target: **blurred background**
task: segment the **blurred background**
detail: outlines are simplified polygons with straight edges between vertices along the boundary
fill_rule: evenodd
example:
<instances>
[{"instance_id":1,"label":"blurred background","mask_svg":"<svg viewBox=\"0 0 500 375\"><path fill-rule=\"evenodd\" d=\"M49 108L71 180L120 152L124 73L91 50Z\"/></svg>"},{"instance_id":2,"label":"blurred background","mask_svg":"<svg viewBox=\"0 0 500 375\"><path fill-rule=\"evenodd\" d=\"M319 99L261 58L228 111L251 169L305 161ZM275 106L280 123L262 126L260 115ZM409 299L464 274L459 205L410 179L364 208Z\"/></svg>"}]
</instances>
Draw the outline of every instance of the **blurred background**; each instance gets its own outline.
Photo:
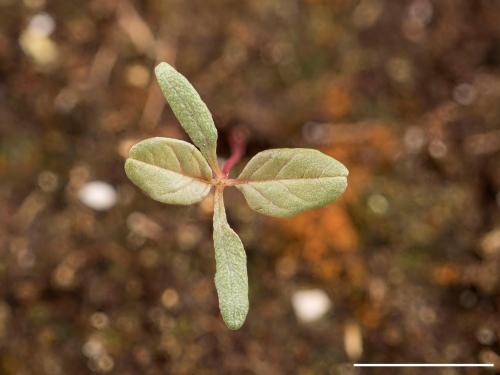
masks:
<instances>
[{"instance_id":1,"label":"blurred background","mask_svg":"<svg viewBox=\"0 0 500 375\"><path fill-rule=\"evenodd\" d=\"M360 0L193 0L102 0L84 1L46 0L0 0L0 374L330 374L387 373L381 370L355 371L352 362L490 362L500 366L500 1ZM212 111L220 134L220 156L228 157L228 137L235 128L248 133L247 159L265 148L312 147L334 156L350 169L348 190L336 203L286 219L273 219L251 211L235 188L226 194L229 222L241 236L248 255L251 309L244 327L235 333L227 329L220 318L213 280L212 198L192 206L166 206L151 200L127 180L122 167L130 145L151 135L188 139L165 103L151 71L159 61L167 61L190 79ZM487 373L472 369L465 371L447 369L425 372L442 374ZM419 374L416 369L392 373Z\"/></svg>"}]
</instances>

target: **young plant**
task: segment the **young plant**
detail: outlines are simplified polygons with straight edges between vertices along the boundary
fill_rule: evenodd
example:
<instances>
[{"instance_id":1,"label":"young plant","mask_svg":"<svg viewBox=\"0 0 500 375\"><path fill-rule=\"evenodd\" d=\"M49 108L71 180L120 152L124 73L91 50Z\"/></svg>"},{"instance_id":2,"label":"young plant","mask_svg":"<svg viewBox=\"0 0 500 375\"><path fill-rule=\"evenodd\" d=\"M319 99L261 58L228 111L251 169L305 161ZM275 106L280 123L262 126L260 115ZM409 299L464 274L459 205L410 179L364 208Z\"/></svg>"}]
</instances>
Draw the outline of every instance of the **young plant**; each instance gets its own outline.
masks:
<instances>
[{"instance_id":1,"label":"young plant","mask_svg":"<svg viewBox=\"0 0 500 375\"><path fill-rule=\"evenodd\" d=\"M213 185L215 188L213 230L216 266L215 283L222 317L228 328L235 330L243 326L249 307L246 256L241 240L228 224L223 199L223 190L230 185L240 190L251 208L263 214L278 217L286 217L305 210L325 205L340 196L346 190L348 171L345 166L333 158L313 149L297 148L270 149L259 153L250 160L237 178L229 178L230 169L240 160L243 150L237 139L233 139L233 154L221 169L218 164L216 151L217 133L210 111L187 79L166 63L160 63L154 71L162 91L175 115L196 146L180 140L156 137L141 141L131 148L124 168L129 179L153 199L163 203L185 205L198 202L207 196Z\"/></svg>"}]
</instances>

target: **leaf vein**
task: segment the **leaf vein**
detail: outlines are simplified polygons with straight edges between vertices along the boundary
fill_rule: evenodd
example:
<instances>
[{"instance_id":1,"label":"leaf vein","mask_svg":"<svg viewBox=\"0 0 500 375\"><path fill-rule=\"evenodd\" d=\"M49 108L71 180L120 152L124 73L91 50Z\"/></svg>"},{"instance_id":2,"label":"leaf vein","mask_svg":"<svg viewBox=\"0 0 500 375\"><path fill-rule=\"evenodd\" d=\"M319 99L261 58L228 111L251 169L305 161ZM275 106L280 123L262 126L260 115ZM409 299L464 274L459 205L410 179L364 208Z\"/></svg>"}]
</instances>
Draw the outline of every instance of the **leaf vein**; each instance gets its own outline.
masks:
<instances>
[{"instance_id":1,"label":"leaf vein","mask_svg":"<svg viewBox=\"0 0 500 375\"><path fill-rule=\"evenodd\" d=\"M312 203L310 201L305 199L301 197L296 193L291 190L281 179L280 181L278 181L281 185L285 187L285 188L290 194L291 195L308 204Z\"/></svg>"},{"instance_id":2,"label":"leaf vein","mask_svg":"<svg viewBox=\"0 0 500 375\"><path fill-rule=\"evenodd\" d=\"M175 171L170 169L163 168L157 165L149 163L130 157L129 158L129 159L139 163L145 164L151 167L159 169L163 171L167 171L173 173L178 174L182 176L196 180L197 180L206 184L210 184L210 181L204 179L203 177L199 176L194 176L180 173L179 171Z\"/></svg>"},{"instance_id":3,"label":"leaf vein","mask_svg":"<svg viewBox=\"0 0 500 375\"><path fill-rule=\"evenodd\" d=\"M273 201L269 197L265 195L256 187L250 184L248 185L250 186L256 191L266 200L274 206L278 208L279 209L287 209L287 207L280 205L277 204Z\"/></svg>"},{"instance_id":4,"label":"leaf vein","mask_svg":"<svg viewBox=\"0 0 500 375\"><path fill-rule=\"evenodd\" d=\"M176 153L176 150L171 146L173 145L168 145L168 146L172 153L177 163L179 171L181 174L186 175L182 167L182 165Z\"/></svg>"},{"instance_id":5,"label":"leaf vein","mask_svg":"<svg viewBox=\"0 0 500 375\"><path fill-rule=\"evenodd\" d=\"M254 177L257 172L263 169L263 168L268 162L273 160L273 158L271 155L267 160L262 163L257 169L250 174L249 178L250 178Z\"/></svg>"},{"instance_id":6,"label":"leaf vein","mask_svg":"<svg viewBox=\"0 0 500 375\"><path fill-rule=\"evenodd\" d=\"M289 160L285 162L286 163L282 165L278 171L275 176L276 178L280 176L281 172L285 169L286 166L292 162L297 155L292 155L292 156Z\"/></svg>"}]
</instances>

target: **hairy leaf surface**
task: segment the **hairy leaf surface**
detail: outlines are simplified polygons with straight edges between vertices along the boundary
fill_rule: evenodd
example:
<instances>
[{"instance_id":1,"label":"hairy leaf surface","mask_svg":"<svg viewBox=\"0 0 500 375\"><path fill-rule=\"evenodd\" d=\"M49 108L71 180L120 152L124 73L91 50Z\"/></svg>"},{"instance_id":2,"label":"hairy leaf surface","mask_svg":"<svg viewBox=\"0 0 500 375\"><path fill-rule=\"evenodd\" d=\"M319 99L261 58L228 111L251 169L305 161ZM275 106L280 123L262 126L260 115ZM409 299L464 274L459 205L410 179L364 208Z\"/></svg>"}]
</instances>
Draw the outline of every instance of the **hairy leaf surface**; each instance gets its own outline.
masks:
<instances>
[{"instance_id":1,"label":"hairy leaf surface","mask_svg":"<svg viewBox=\"0 0 500 375\"><path fill-rule=\"evenodd\" d=\"M174 204L188 204L195 203L201 200L209 193L211 186L209 182L212 177L212 171L199 150L189 143L179 140L167 138L156 137L144 140L134 145L129 152L129 157L125 164L125 170L129 179L153 199L163 203Z\"/></svg>"},{"instance_id":2,"label":"hairy leaf surface","mask_svg":"<svg viewBox=\"0 0 500 375\"><path fill-rule=\"evenodd\" d=\"M158 65L155 69L156 76L162 91L172 110L182 126L188 134L194 143L200 150L214 170L218 169L216 152L217 140L217 131L211 113L195 89L185 77L168 64L163 62Z\"/></svg>"},{"instance_id":3,"label":"hairy leaf surface","mask_svg":"<svg viewBox=\"0 0 500 375\"><path fill-rule=\"evenodd\" d=\"M271 149L259 153L252 158L243 170L238 178L239 182L236 186L244 195L251 208L261 213L272 216L283 217L289 216L307 209L318 207L326 204L334 200L344 192L347 186L347 179L348 171L345 166L333 158L319 151L311 149L297 148L293 149Z\"/></svg>"},{"instance_id":4,"label":"hairy leaf surface","mask_svg":"<svg viewBox=\"0 0 500 375\"><path fill-rule=\"evenodd\" d=\"M227 222L223 198L222 189L217 189L215 194L213 227L214 229L214 240L216 267L215 282L219 300L219 305L222 317L227 327L233 330L239 329L243 324L249 309L248 292L248 280L246 264L246 255L241 241L237 234L231 229Z\"/></svg>"}]
</instances>

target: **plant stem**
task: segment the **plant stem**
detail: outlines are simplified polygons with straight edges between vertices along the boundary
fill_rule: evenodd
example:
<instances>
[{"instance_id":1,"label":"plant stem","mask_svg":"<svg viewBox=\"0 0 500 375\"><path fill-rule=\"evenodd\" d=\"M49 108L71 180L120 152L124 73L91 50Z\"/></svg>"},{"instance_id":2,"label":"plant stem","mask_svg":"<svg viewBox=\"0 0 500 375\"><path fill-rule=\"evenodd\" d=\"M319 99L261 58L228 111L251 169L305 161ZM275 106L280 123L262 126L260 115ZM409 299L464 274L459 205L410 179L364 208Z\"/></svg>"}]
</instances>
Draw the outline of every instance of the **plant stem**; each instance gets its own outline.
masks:
<instances>
[{"instance_id":1,"label":"plant stem","mask_svg":"<svg viewBox=\"0 0 500 375\"><path fill-rule=\"evenodd\" d=\"M228 177L231 170L240 160L244 154L246 149L246 138L244 134L241 130L237 129L233 129L230 134L229 139L229 143L231 151L231 155L226 161L223 167L222 171L223 177Z\"/></svg>"}]
</instances>

